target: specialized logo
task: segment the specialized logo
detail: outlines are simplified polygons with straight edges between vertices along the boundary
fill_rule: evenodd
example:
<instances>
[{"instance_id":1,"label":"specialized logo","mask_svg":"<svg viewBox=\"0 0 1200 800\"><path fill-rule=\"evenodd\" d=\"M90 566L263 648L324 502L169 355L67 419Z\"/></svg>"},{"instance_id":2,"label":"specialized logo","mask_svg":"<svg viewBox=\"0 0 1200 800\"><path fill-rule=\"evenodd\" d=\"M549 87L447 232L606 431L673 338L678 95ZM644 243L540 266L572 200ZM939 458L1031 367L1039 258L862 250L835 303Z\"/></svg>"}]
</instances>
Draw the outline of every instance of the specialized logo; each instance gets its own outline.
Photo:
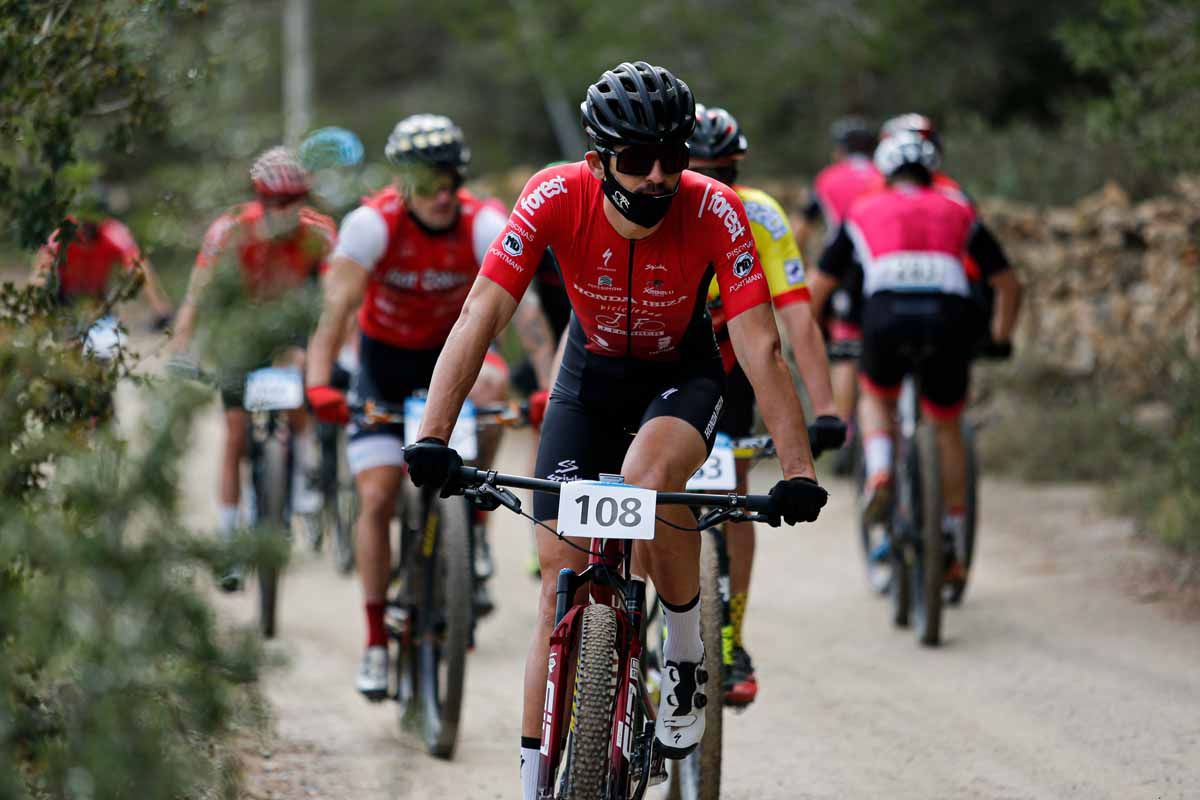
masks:
<instances>
[{"instance_id":1,"label":"specialized logo","mask_svg":"<svg viewBox=\"0 0 1200 800\"><path fill-rule=\"evenodd\" d=\"M668 399L673 394L679 391L677 387L673 387L663 392L660 396L662 400Z\"/></svg>"},{"instance_id":2,"label":"specialized logo","mask_svg":"<svg viewBox=\"0 0 1200 800\"><path fill-rule=\"evenodd\" d=\"M612 257L612 252L611 248L607 248L602 255L603 262L605 267L608 267L610 258Z\"/></svg>"},{"instance_id":3,"label":"specialized logo","mask_svg":"<svg viewBox=\"0 0 1200 800\"><path fill-rule=\"evenodd\" d=\"M528 192L521 200L519 204L522 209L531 216L550 198L558 195L567 193L566 181L564 176L556 176L540 183L539 185Z\"/></svg>"},{"instance_id":4,"label":"specialized logo","mask_svg":"<svg viewBox=\"0 0 1200 800\"><path fill-rule=\"evenodd\" d=\"M630 206L630 200L626 195L619 191L613 191L613 201L622 211L627 210Z\"/></svg>"},{"instance_id":5,"label":"specialized logo","mask_svg":"<svg viewBox=\"0 0 1200 800\"><path fill-rule=\"evenodd\" d=\"M524 248L524 244L521 238L511 231L505 234L502 244L504 250L511 255L515 257L521 256Z\"/></svg>"},{"instance_id":6,"label":"specialized logo","mask_svg":"<svg viewBox=\"0 0 1200 800\"><path fill-rule=\"evenodd\" d=\"M660 336L657 342L657 350L661 352L669 350L672 345L672 337L668 336Z\"/></svg>"},{"instance_id":7,"label":"specialized logo","mask_svg":"<svg viewBox=\"0 0 1200 800\"><path fill-rule=\"evenodd\" d=\"M739 256L735 261L733 267L734 275L738 278L744 278L752 271L754 264L754 258L751 252L746 252Z\"/></svg>"},{"instance_id":8,"label":"specialized logo","mask_svg":"<svg viewBox=\"0 0 1200 800\"><path fill-rule=\"evenodd\" d=\"M745 233L745 227L740 220L734 205L729 202L721 191L717 191L711 195L707 209L719 218L730 235L730 241L734 242Z\"/></svg>"},{"instance_id":9,"label":"specialized logo","mask_svg":"<svg viewBox=\"0 0 1200 800\"><path fill-rule=\"evenodd\" d=\"M547 476L548 480L559 482L568 482L577 479L578 466L576 460L572 459L567 459L557 463L557 467L553 473Z\"/></svg>"}]
</instances>

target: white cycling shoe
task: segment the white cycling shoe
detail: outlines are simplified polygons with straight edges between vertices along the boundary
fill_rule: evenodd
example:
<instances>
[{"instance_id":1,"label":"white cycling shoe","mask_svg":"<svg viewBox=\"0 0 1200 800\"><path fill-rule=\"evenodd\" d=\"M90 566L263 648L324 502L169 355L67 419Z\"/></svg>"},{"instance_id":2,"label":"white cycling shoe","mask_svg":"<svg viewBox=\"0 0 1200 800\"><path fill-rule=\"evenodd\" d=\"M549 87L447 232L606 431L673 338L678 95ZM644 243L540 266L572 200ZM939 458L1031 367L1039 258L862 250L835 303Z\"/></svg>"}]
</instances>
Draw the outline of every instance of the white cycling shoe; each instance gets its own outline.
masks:
<instances>
[{"instance_id":1,"label":"white cycling shoe","mask_svg":"<svg viewBox=\"0 0 1200 800\"><path fill-rule=\"evenodd\" d=\"M703 688L708 676L701 662L683 662L667 661L661 677L661 699L658 711L655 735L665 757L671 759L683 759L696 748L704 734L705 726L704 708L708 699Z\"/></svg>"},{"instance_id":2,"label":"white cycling shoe","mask_svg":"<svg viewBox=\"0 0 1200 800\"><path fill-rule=\"evenodd\" d=\"M372 701L380 701L386 698L388 691L388 680L389 676L388 663L388 652L386 646L373 646L366 649L356 677L356 688L363 696Z\"/></svg>"}]
</instances>

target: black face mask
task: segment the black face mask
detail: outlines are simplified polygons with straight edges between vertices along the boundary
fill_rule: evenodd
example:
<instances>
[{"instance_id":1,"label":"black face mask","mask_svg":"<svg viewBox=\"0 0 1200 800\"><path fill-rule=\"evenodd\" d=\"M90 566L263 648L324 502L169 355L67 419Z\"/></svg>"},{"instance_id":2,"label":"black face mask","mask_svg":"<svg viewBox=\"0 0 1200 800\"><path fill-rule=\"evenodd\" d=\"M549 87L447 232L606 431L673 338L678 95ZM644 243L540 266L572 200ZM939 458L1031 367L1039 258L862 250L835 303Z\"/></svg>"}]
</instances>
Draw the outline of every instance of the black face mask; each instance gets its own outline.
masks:
<instances>
[{"instance_id":1,"label":"black face mask","mask_svg":"<svg viewBox=\"0 0 1200 800\"><path fill-rule=\"evenodd\" d=\"M674 191L664 195L650 195L631 192L620 185L611 173L608 162L608 158L601 154L604 161L604 178L602 182L602 189L605 195L623 217L634 224L648 228L655 226L664 218L669 209L672 200L678 191L678 183Z\"/></svg>"}]
</instances>

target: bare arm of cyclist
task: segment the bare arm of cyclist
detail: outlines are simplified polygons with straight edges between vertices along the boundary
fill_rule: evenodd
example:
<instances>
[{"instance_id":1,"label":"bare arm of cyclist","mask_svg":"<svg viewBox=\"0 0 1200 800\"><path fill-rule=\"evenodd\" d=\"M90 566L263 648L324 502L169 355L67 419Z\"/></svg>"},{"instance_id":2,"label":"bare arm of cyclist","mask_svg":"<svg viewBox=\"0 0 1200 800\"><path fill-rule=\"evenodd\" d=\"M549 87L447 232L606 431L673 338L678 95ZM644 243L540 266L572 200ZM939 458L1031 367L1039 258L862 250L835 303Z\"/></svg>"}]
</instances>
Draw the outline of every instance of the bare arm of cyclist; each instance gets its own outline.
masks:
<instances>
[{"instance_id":1,"label":"bare arm of cyclist","mask_svg":"<svg viewBox=\"0 0 1200 800\"><path fill-rule=\"evenodd\" d=\"M827 354L824 340L808 302L796 302L788 305L778 310L795 356L797 367L813 406L814 415L825 415L838 416L834 403Z\"/></svg>"},{"instance_id":2,"label":"bare arm of cyclist","mask_svg":"<svg viewBox=\"0 0 1200 800\"><path fill-rule=\"evenodd\" d=\"M518 306L512 324L533 366L538 382L539 389L548 389L554 373L556 346L552 331L536 294L527 291Z\"/></svg>"},{"instance_id":3,"label":"bare arm of cyclist","mask_svg":"<svg viewBox=\"0 0 1200 800\"><path fill-rule=\"evenodd\" d=\"M518 302L508 290L484 275L480 275L476 280L448 337L435 367L429 388L427 405L417 439L433 437L447 443L459 412L478 376L490 343L510 321L516 311Z\"/></svg>"},{"instance_id":4,"label":"bare arm of cyclist","mask_svg":"<svg viewBox=\"0 0 1200 800\"><path fill-rule=\"evenodd\" d=\"M735 353L752 386L763 418L776 445L784 478L806 477L816 479L803 410L783 355L774 317L769 305L761 304L746 310L728 321L728 330Z\"/></svg>"},{"instance_id":5,"label":"bare arm of cyclist","mask_svg":"<svg viewBox=\"0 0 1200 800\"><path fill-rule=\"evenodd\" d=\"M28 285L40 287L45 287L52 271L55 258L55 253L50 247L42 247L35 257Z\"/></svg>"},{"instance_id":6,"label":"bare arm of cyclist","mask_svg":"<svg viewBox=\"0 0 1200 800\"><path fill-rule=\"evenodd\" d=\"M201 265L196 265L192 271L187 292L176 317L174 332L170 348L172 352L181 354L187 351L194 334L198 303L212 277L213 270Z\"/></svg>"},{"instance_id":7,"label":"bare arm of cyclist","mask_svg":"<svg viewBox=\"0 0 1200 800\"><path fill-rule=\"evenodd\" d=\"M1015 327L1023 290L1014 270L1010 268L991 276L989 280L996 293L995 309L993 315L991 333L994 342L1010 342Z\"/></svg>"},{"instance_id":8,"label":"bare arm of cyclist","mask_svg":"<svg viewBox=\"0 0 1200 800\"><path fill-rule=\"evenodd\" d=\"M163 289L155 271L148 260L142 260L141 265L144 278L143 295L155 313L160 316L169 316L173 309Z\"/></svg>"},{"instance_id":9,"label":"bare arm of cyclist","mask_svg":"<svg viewBox=\"0 0 1200 800\"><path fill-rule=\"evenodd\" d=\"M323 278L323 305L317 328L309 343L307 358L306 382L307 386L326 386L330 383L333 363L347 328L347 324L361 303L371 272L349 256L335 255L330 262L330 266Z\"/></svg>"}]
</instances>

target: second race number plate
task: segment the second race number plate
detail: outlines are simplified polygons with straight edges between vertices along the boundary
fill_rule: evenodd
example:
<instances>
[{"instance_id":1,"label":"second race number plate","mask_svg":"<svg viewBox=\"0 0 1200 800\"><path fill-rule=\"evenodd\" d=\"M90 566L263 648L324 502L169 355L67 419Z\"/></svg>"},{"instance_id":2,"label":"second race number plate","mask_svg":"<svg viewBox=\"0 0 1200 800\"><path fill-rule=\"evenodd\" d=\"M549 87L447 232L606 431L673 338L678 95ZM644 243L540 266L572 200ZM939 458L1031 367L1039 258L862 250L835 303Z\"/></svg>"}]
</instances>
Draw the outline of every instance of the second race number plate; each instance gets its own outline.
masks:
<instances>
[{"instance_id":1,"label":"second race number plate","mask_svg":"<svg viewBox=\"0 0 1200 800\"><path fill-rule=\"evenodd\" d=\"M718 434L712 451L705 463L688 481L686 487L690 491L734 491L736 487L735 462L731 438L724 434Z\"/></svg>"},{"instance_id":2,"label":"second race number plate","mask_svg":"<svg viewBox=\"0 0 1200 800\"><path fill-rule=\"evenodd\" d=\"M656 491L622 484L580 480L563 484L560 495L558 517L558 527L564 535L589 539L653 539L655 534Z\"/></svg>"}]
</instances>

